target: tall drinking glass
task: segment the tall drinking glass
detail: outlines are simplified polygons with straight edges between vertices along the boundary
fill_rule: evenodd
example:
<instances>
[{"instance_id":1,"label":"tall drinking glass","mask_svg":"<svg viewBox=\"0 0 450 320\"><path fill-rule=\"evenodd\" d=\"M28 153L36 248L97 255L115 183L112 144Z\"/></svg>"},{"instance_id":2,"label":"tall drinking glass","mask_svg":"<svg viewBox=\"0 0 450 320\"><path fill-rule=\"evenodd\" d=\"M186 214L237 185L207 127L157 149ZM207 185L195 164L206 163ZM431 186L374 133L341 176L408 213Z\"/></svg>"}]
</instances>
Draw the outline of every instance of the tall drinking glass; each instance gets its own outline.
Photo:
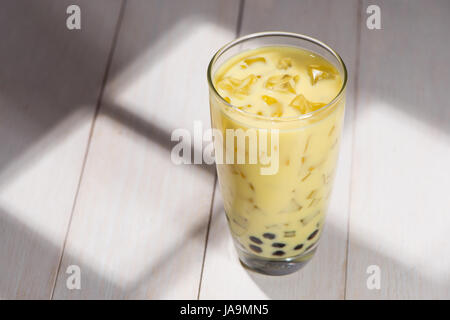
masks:
<instances>
[{"instance_id":1,"label":"tall drinking glass","mask_svg":"<svg viewBox=\"0 0 450 320\"><path fill-rule=\"evenodd\" d=\"M229 227L241 262L250 269L272 275L281 275L291 273L299 269L313 257L322 232L335 174L344 115L347 74L345 64L337 53L324 43L307 36L285 32L265 32L245 36L228 43L213 56L208 68L211 120L214 131L214 141L218 178Z\"/></svg>"}]
</instances>

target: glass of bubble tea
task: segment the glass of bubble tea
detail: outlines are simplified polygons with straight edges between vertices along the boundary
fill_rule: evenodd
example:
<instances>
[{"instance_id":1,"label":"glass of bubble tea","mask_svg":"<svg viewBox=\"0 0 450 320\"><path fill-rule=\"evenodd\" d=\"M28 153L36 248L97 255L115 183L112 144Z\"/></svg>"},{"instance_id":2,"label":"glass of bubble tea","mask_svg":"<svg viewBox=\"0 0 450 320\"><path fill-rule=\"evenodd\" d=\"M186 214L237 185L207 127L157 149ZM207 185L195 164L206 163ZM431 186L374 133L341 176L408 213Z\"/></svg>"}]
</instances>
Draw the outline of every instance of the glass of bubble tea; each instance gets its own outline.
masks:
<instances>
[{"instance_id":1,"label":"glass of bubble tea","mask_svg":"<svg viewBox=\"0 0 450 320\"><path fill-rule=\"evenodd\" d=\"M245 36L235 40L221 48L213 57L209 65L207 77L209 85L211 121L214 134L214 143L218 178L228 224L240 259L244 266L261 273L272 275L284 275L298 270L313 257L323 230L324 222L335 175L344 116L347 75L346 67L340 56L326 44L307 36L285 32L264 32Z\"/></svg>"}]
</instances>

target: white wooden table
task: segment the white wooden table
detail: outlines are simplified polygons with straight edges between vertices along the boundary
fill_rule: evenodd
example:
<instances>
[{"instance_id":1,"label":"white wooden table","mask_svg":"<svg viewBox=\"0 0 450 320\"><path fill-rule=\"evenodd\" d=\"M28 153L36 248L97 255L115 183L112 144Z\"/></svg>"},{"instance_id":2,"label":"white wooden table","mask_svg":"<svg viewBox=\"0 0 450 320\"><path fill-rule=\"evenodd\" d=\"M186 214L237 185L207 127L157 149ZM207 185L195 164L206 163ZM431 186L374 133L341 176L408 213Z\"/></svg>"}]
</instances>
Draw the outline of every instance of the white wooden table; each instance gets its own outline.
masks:
<instances>
[{"instance_id":1,"label":"white wooden table","mask_svg":"<svg viewBox=\"0 0 450 320\"><path fill-rule=\"evenodd\" d=\"M168 299L281 299L450 298L450 86L449 0L416 1L250 0L209 1L68 0L0 1L0 299L89 299ZM170 161L171 133L176 127L192 130L195 119L209 126L209 112L206 67L213 53L222 45L239 35L266 30L286 30L310 35L328 43L342 55L349 70L346 121L337 178L325 230L316 258L300 272L284 277L267 277L244 270L237 260L226 225L214 167L203 165L175 165ZM82 30L69 31L65 25L67 5L74 3L81 7ZM382 30L369 30L366 26L368 4L380 5ZM73 264L81 268L81 290L68 290L66 269ZM380 290L367 289L367 267L377 265L381 273Z\"/></svg>"}]
</instances>

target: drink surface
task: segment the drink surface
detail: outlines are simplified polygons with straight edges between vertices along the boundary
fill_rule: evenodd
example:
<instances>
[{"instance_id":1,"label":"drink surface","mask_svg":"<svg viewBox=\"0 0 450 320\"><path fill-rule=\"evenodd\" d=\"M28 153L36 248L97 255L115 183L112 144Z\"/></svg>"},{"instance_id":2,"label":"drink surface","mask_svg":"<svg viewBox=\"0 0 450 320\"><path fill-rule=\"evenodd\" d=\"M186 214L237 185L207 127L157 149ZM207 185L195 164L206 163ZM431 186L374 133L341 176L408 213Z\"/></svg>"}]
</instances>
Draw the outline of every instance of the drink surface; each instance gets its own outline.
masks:
<instances>
[{"instance_id":1,"label":"drink surface","mask_svg":"<svg viewBox=\"0 0 450 320\"><path fill-rule=\"evenodd\" d=\"M330 106L323 108L338 95L343 84L341 75L332 64L322 57L310 51L292 47L265 47L243 52L225 62L214 75L214 86L218 92L232 107L213 96L211 100L211 115L213 127L221 131L225 137L225 129L280 128L277 145L279 165L277 172L271 175L261 175L261 164L217 164L218 176L228 222L235 241L240 249L257 256L268 258L284 258L302 255L315 245L321 235L335 171L344 110L344 96ZM316 110L310 119L289 121L290 127L279 127L273 120L297 118ZM239 150L242 146L235 147L233 152L244 151L248 154L248 145L244 145L245 150Z\"/></svg>"},{"instance_id":2,"label":"drink surface","mask_svg":"<svg viewBox=\"0 0 450 320\"><path fill-rule=\"evenodd\" d=\"M215 86L221 96L231 104L246 112L269 117L296 117L317 110L332 101L338 94L342 86L342 80L339 73L333 65L322 57L312 52L292 47L265 47L255 50L247 51L231 59L220 68L215 77Z\"/></svg>"}]
</instances>

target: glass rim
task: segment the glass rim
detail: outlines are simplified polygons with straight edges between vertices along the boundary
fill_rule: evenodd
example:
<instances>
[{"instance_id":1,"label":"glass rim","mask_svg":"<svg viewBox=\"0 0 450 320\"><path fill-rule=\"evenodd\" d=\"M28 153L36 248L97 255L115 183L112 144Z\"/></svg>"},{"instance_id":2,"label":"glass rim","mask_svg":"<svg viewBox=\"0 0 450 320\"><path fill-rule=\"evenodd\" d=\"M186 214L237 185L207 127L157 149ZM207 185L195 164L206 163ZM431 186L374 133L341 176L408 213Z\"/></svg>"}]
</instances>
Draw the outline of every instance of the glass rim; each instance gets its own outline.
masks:
<instances>
[{"instance_id":1,"label":"glass rim","mask_svg":"<svg viewBox=\"0 0 450 320\"><path fill-rule=\"evenodd\" d=\"M340 55L328 45L321 41L312 37L296 33L281 31L266 31L264 32L253 33L235 39L229 42L219 49L213 56L209 63L207 70L207 78L209 87L220 100L224 104L246 116L250 116L264 120L268 120L280 122L281 121L292 121L310 118L316 114L329 108L335 104L343 95L347 85L348 75L346 66ZM295 38L308 41L323 48L332 54L338 61L343 71L343 80L341 88L337 95L326 105L316 110L299 116L291 117L274 117L259 115L242 110L228 102L219 94L214 85L212 79L212 68L215 63L226 51L239 44L248 40L265 37L269 37L272 36Z\"/></svg>"}]
</instances>

